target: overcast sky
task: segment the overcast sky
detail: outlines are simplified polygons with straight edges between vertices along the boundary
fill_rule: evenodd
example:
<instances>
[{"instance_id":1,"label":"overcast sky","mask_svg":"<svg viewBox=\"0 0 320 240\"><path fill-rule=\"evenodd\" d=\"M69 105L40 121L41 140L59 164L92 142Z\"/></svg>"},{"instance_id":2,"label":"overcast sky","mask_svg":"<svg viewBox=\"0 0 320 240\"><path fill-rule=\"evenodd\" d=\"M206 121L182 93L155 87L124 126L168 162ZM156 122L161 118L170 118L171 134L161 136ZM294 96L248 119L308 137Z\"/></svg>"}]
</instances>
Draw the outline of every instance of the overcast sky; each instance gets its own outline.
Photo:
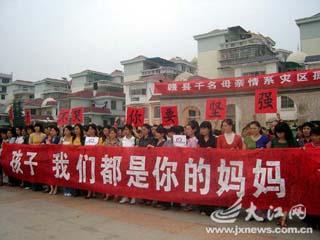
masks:
<instances>
[{"instance_id":1,"label":"overcast sky","mask_svg":"<svg viewBox=\"0 0 320 240\"><path fill-rule=\"evenodd\" d=\"M178 56L190 60L197 55L196 42L192 36L220 28L226 28L231 26L240 25L246 29L269 36L276 41L276 47L296 51L299 43L299 30L294 21L296 19L313 15L320 12L320 0L314 0L299 1L293 0L189 0L130 0L126 1L100 0L0 0L0 72L9 73L13 72L14 80L19 79L35 81L48 77L59 78L87 69L106 72L111 72L115 69L123 69L119 61L142 55L149 57L157 56L167 58Z\"/></svg>"}]
</instances>

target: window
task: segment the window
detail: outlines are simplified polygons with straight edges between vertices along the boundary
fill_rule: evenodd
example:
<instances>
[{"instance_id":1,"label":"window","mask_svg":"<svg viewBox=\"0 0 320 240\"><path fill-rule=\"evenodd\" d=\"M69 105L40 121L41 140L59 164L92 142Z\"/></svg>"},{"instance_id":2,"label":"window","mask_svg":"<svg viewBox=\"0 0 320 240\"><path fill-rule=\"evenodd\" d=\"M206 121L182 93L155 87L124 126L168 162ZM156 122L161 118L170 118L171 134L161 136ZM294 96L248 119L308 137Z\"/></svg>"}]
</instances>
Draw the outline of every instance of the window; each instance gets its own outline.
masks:
<instances>
[{"instance_id":1,"label":"window","mask_svg":"<svg viewBox=\"0 0 320 240\"><path fill-rule=\"evenodd\" d=\"M281 108L283 109L287 109L294 108L294 101L290 98L286 96L281 96Z\"/></svg>"},{"instance_id":2,"label":"window","mask_svg":"<svg viewBox=\"0 0 320 240\"><path fill-rule=\"evenodd\" d=\"M115 100L111 100L111 109L114 110L116 109L116 101Z\"/></svg>"},{"instance_id":3,"label":"window","mask_svg":"<svg viewBox=\"0 0 320 240\"><path fill-rule=\"evenodd\" d=\"M36 109L31 109L31 114L34 115L36 114Z\"/></svg>"},{"instance_id":4,"label":"window","mask_svg":"<svg viewBox=\"0 0 320 240\"><path fill-rule=\"evenodd\" d=\"M130 95L146 95L146 89L130 89Z\"/></svg>"},{"instance_id":5,"label":"window","mask_svg":"<svg viewBox=\"0 0 320 240\"><path fill-rule=\"evenodd\" d=\"M122 109L124 112L126 108L125 103L123 100L122 105Z\"/></svg>"},{"instance_id":6,"label":"window","mask_svg":"<svg viewBox=\"0 0 320 240\"><path fill-rule=\"evenodd\" d=\"M10 81L10 79L8 78L2 78L2 83L9 83Z\"/></svg>"},{"instance_id":7,"label":"window","mask_svg":"<svg viewBox=\"0 0 320 240\"><path fill-rule=\"evenodd\" d=\"M196 117L196 111L194 110L189 110L189 117Z\"/></svg>"},{"instance_id":8,"label":"window","mask_svg":"<svg viewBox=\"0 0 320 240\"><path fill-rule=\"evenodd\" d=\"M5 95L1 95L1 100L5 100Z\"/></svg>"},{"instance_id":9,"label":"window","mask_svg":"<svg viewBox=\"0 0 320 240\"><path fill-rule=\"evenodd\" d=\"M6 92L7 91L7 87L6 86L2 86L2 92Z\"/></svg>"},{"instance_id":10,"label":"window","mask_svg":"<svg viewBox=\"0 0 320 240\"><path fill-rule=\"evenodd\" d=\"M160 118L160 106L155 106L154 109L154 118Z\"/></svg>"}]
</instances>

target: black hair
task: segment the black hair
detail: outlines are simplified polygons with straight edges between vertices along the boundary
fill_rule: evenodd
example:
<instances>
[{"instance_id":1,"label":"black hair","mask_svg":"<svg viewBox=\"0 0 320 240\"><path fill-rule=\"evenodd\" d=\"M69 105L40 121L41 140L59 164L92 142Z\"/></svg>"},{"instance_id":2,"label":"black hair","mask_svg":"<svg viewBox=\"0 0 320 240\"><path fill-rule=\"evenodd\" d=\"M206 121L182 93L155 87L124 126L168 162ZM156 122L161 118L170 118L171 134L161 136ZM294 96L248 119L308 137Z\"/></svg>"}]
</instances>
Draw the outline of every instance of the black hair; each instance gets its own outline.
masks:
<instances>
[{"instance_id":1,"label":"black hair","mask_svg":"<svg viewBox=\"0 0 320 240\"><path fill-rule=\"evenodd\" d=\"M259 133L262 134L263 134L261 124L257 121L253 121L249 123L248 126L251 127L249 126L254 125L258 127L259 129L260 127L260 129Z\"/></svg>"},{"instance_id":2,"label":"black hair","mask_svg":"<svg viewBox=\"0 0 320 240\"><path fill-rule=\"evenodd\" d=\"M167 129L165 128L160 124L156 129L155 131L158 133L163 134L164 134L164 139L167 140L166 133L167 135Z\"/></svg>"},{"instance_id":3,"label":"black hair","mask_svg":"<svg viewBox=\"0 0 320 240\"><path fill-rule=\"evenodd\" d=\"M130 132L132 136L133 134L133 129L132 125L128 124L126 124L125 126L124 124L123 130L127 128Z\"/></svg>"},{"instance_id":4,"label":"black hair","mask_svg":"<svg viewBox=\"0 0 320 240\"><path fill-rule=\"evenodd\" d=\"M30 129L33 133L34 131L34 126L32 125L28 125L26 128L26 130Z\"/></svg>"},{"instance_id":5,"label":"black hair","mask_svg":"<svg viewBox=\"0 0 320 240\"><path fill-rule=\"evenodd\" d=\"M194 131L195 129L195 134L196 138L198 138L199 140L200 130L199 124L196 120L192 120L188 122L187 126L190 126Z\"/></svg>"},{"instance_id":6,"label":"black hair","mask_svg":"<svg viewBox=\"0 0 320 240\"><path fill-rule=\"evenodd\" d=\"M203 121L200 125L200 130L201 128L205 128L209 129L209 134L210 136L213 135L212 132L212 126L211 122L207 121Z\"/></svg>"},{"instance_id":7,"label":"black hair","mask_svg":"<svg viewBox=\"0 0 320 240\"><path fill-rule=\"evenodd\" d=\"M59 136L60 132L59 128L56 126L52 126L51 125L50 130L53 129L57 132L57 136Z\"/></svg>"},{"instance_id":8,"label":"black hair","mask_svg":"<svg viewBox=\"0 0 320 240\"><path fill-rule=\"evenodd\" d=\"M315 135L319 136L320 134L320 127L314 127L313 129L312 127L311 134L311 135Z\"/></svg>"},{"instance_id":9,"label":"black hair","mask_svg":"<svg viewBox=\"0 0 320 240\"><path fill-rule=\"evenodd\" d=\"M63 130L63 135L65 131L65 129L67 129L71 132L71 136L73 136L73 127L70 125L68 125L64 127Z\"/></svg>"},{"instance_id":10,"label":"black hair","mask_svg":"<svg viewBox=\"0 0 320 240\"><path fill-rule=\"evenodd\" d=\"M303 123L302 127L301 125L302 129L305 127L310 127L311 129L315 127L313 123L311 122L307 122Z\"/></svg>"},{"instance_id":11,"label":"black hair","mask_svg":"<svg viewBox=\"0 0 320 240\"><path fill-rule=\"evenodd\" d=\"M116 133L117 135L118 131L115 127L110 127L109 131L111 132L112 131Z\"/></svg>"},{"instance_id":12,"label":"black hair","mask_svg":"<svg viewBox=\"0 0 320 240\"><path fill-rule=\"evenodd\" d=\"M36 124L35 122L34 129L37 127L41 128L40 129L40 132L43 132L43 125L41 123L37 122Z\"/></svg>"},{"instance_id":13,"label":"black hair","mask_svg":"<svg viewBox=\"0 0 320 240\"><path fill-rule=\"evenodd\" d=\"M221 124L221 130L224 122L225 123L230 126L232 127L232 131L235 131L235 127L234 123L232 119L228 118L229 119L224 119Z\"/></svg>"},{"instance_id":14,"label":"black hair","mask_svg":"<svg viewBox=\"0 0 320 240\"><path fill-rule=\"evenodd\" d=\"M88 127L87 131L88 131L90 127L95 130L95 134L97 137L98 133L97 126L94 124L92 123L88 125Z\"/></svg>"},{"instance_id":15,"label":"black hair","mask_svg":"<svg viewBox=\"0 0 320 240\"><path fill-rule=\"evenodd\" d=\"M75 125L74 128L78 127L80 130L80 137L81 145L84 145L85 143L84 131L84 127L80 124L79 123ZM75 134L72 140L73 143L76 138L76 136Z\"/></svg>"},{"instance_id":16,"label":"black hair","mask_svg":"<svg viewBox=\"0 0 320 240\"><path fill-rule=\"evenodd\" d=\"M285 138L287 142L289 147L294 147L295 145L295 143L293 135L291 130L289 126L286 122L279 122L275 127L275 134L276 138L278 138L277 133L285 133Z\"/></svg>"}]
</instances>

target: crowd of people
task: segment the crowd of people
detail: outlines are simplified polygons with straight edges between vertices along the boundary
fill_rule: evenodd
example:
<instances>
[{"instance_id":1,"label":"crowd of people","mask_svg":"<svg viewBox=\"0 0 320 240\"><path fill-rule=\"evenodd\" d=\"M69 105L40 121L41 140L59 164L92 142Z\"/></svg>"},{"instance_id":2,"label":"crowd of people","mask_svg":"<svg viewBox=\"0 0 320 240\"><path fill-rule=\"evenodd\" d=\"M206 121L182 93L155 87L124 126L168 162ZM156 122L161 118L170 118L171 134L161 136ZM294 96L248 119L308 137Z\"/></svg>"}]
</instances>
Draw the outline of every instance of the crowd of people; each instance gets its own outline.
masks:
<instances>
[{"instance_id":1,"label":"crowd of people","mask_svg":"<svg viewBox=\"0 0 320 240\"><path fill-rule=\"evenodd\" d=\"M53 144L76 145L86 145L86 138L96 138L94 144L106 146L139 147L153 148L174 146L173 135L185 135L187 139L186 147L195 148L207 148L230 149L238 150L243 149L278 148L293 148L297 147L310 148L320 148L320 127L311 122L307 122L297 128L295 137L290 127L285 121L277 120L273 121L269 129L262 127L258 121L252 121L242 130L241 134L237 134L234 129L234 122L230 119L226 119L222 121L220 130L213 129L211 122L205 120L200 124L196 121L191 121L185 126L173 126L167 129L161 125L155 125L151 126L146 124L138 128L133 128L130 124L120 128L108 126L102 127L91 124L84 126L78 124L74 126L68 125L61 129L55 126L43 128L41 124L37 123L32 126L22 127L12 127L1 130L0 145L4 143L14 144ZM65 197L84 195L88 199L96 196L96 193L89 191L85 192L77 189L67 188L61 188L57 186L48 186L38 183L31 183L22 181L9 177L7 184L11 186L20 186L26 189L31 189L35 191L43 191L53 195L57 194L61 189ZM158 207L164 210L171 208L181 208L187 211L195 210L195 206L164 202L158 202L141 199L128 198L124 196L111 196L104 194L103 196L105 200L112 199L122 204L127 203L134 204L141 203ZM215 207L209 206L198 206L196 207L202 214L210 215ZM282 226L286 226L286 219L282 218L278 223ZM3 176L0 164L0 185L3 185Z\"/></svg>"}]
</instances>

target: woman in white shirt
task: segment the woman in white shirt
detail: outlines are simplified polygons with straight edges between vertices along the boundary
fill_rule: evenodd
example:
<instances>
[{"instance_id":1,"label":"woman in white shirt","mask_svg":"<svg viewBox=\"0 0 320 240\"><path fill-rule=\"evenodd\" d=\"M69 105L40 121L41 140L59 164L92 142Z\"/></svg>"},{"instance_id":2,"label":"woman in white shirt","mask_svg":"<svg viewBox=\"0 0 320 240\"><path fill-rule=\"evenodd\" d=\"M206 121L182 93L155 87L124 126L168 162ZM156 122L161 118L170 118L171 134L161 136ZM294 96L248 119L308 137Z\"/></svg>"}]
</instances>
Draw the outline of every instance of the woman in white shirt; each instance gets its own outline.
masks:
<instances>
[{"instance_id":1,"label":"woman in white shirt","mask_svg":"<svg viewBox=\"0 0 320 240\"><path fill-rule=\"evenodd\" d=\"M125 125L123 131L123 138L121 140L121 146L124 147L134 147L135 145L135 137L133 135L133 129L131 125ZM127 197L122 197L122 198L119 203L121 204L129 202L129 198ZM135 204L136 200L135 198L132 198L130 202L130 204Z\"/></svg>"}]
</instances>

